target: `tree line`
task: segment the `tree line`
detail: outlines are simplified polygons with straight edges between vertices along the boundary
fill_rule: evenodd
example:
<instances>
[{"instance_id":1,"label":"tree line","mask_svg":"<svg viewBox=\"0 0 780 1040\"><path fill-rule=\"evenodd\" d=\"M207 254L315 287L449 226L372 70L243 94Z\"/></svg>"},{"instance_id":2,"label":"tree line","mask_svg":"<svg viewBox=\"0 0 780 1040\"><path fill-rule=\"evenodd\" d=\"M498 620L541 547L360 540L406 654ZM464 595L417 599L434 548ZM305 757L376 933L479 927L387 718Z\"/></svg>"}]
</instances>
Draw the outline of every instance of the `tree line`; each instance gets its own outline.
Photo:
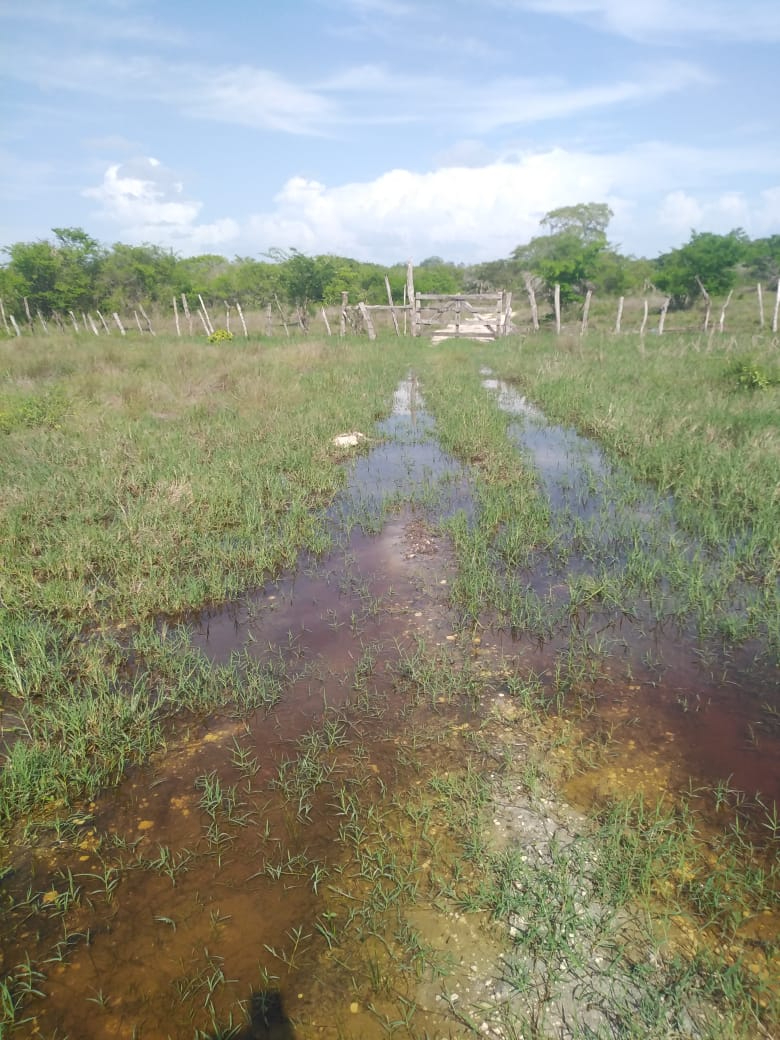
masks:
<instances>
[{"instance_id":1,"label":"tree line","mask_svg":"<svg viewBox=\"0 0 780 1040\"><path fill-rule=\"evenodd\" d=\"M29 309L47 316L100 309L123 312L151 304L168 309L174 296L200 294L207 304L236 300L249 310L277 302L304 309L338 304L344 291L353 302L385 303L387 277L396 303L402 299L406 273L405 261L388 267L330 254L308 256L296 250L273 249L260 258L236 256L232 260L216 254L182 257L155 244L103 246L82 228L53 228L53 238L13 244L3 249L4 261L0 267L0 297L8 311L22 315ZM613 212L604 203L585 203L549 211L540 222L540 234L513 250L509 257L479 264L456 264L432 255L415 268L415 289L425 293L468 293L501 289L521 291L531 283L538 295L550 294L557 283L564 303L577 303L589 289L604 295L625 295L653 288L669 296L672 309L690 307L702 293L718 296L741 284L761 282L768 289L776 288L780 274L780 234L752 240L739 227L726 234L692 231L688 243L652 259L628 257L608 241L608 228Z\"/></svg>"}]
</instances>

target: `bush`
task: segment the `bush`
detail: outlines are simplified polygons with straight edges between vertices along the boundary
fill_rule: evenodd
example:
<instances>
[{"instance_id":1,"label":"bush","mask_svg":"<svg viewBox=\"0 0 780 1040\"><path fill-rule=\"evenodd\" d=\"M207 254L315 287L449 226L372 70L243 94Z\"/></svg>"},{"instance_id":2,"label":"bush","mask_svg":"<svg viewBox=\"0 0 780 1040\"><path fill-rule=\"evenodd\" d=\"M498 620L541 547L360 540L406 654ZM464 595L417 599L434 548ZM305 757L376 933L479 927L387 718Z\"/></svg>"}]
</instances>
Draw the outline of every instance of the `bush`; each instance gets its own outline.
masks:
<instances>
[{"instance_id":1,"label":"bush","mask_svg":"<svg viewBox=\"0 0 780 1040\"><path fill-rule=\"evenodd\" d=\"M230 331L222 328L217 328L208 338L208 343L216 343L233 340L234 336Z\"/></svg>"}]
</instances>

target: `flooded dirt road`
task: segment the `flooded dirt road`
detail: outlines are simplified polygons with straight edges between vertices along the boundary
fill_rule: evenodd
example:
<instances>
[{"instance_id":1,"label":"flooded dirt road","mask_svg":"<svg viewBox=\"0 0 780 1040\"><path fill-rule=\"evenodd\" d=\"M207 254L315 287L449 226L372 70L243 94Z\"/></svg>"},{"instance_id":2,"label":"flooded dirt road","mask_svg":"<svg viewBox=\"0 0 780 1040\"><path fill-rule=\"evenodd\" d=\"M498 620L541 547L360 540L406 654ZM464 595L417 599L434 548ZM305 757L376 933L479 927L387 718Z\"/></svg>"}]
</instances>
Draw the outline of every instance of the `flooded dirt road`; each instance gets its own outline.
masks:
<instances>
[{"instance_id":1,"label":"flooded dirt road","mask_svg":"<svg viewBox=\"0 0 780 1040\"><path fill-rule=\"evenodd\" d=\"M634 599L627 610L596 597L584 611L563 613L549 640L507 629L486 616L482 627L459 631L448 600L456 565L439 520L459 512L474 516L469 470L441 451L414 377L397 390L393 413L350 466L348 487L328 511L338 548L235 603L189 620L186 639L216 669L237 656L253 664L263 690L251 701L238 689L219 714L183 719L169 730L167 748L115 790L70 814L33 848L20 841L2 883L5 909L2 970L24 992L13 1035L63 1038L156 1037L512 1037L512 1022L536 1020L542 1035L573 1036L584 986L591 995L583 1024L607 1037L642 995L606 951L617 941L641 961L645 942L617 911L608 913L596 881L598 855L581 837L591 825L578 812L621 796L654 796L727 782L722 799L780 799L780 728L771 725L777 677L741 653L728 653L657 612L676 590ZM549 501L561 551L525 577L556 613L568 603L567 574L599 576L605 566L624 567L628 543L654 547L673 530L672 503L633 495L629 521L611 470L595 446L546 425L542 416L497 381L486 388L521 419L512 430L520 449L531 454ZM767 897L767 912L753 928L756 974L773 972L778 913ZM508 861L515 871L500 914L480 886ZM561 911L529 955L519 948L545 901ZM705 1012L690 1000L680 1021L696 1036ZM554 776L574 808L553 797L546 785ZM570 905L583 927L563 924ZM544 752L528 750L534 726ZM541 877L547 887L537 907L534 886Z\"/></svg>"}]
</instances>

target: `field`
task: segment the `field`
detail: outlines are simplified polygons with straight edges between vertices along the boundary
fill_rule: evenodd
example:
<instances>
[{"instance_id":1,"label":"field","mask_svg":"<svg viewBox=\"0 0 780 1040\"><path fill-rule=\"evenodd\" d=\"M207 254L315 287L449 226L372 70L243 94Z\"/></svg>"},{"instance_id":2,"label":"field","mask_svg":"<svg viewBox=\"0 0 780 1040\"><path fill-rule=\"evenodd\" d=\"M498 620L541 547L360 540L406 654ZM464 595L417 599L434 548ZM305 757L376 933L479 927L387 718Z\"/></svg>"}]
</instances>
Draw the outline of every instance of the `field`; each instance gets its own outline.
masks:
<instances>
[{"instance_id":1,"label":"field","mask_svg":"<svg viewBox=\"0 0 780 1040\"><path fill-rule=\"evenodd\" d=\"M771 1038L780 1028L780 422L780 352L770 335L517 335L491 344L309 335L211 343L182 336L0 340L0 906L0 1038L435 1038Z\"/></svg>"}]
</instances>

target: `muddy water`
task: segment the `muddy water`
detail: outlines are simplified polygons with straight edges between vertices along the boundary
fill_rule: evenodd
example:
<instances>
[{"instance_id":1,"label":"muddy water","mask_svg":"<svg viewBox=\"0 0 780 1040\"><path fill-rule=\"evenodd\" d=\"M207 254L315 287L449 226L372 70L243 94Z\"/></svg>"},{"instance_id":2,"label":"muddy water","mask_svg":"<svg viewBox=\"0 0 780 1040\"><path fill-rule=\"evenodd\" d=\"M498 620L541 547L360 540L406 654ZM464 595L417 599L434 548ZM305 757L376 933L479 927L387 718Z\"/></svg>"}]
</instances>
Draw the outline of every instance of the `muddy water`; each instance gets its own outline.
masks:
<instances>
[{"instance_id":1,"label":"muddy water","mask_svg":"<svg viewBox=\"0 0 780 1040\"><path fill-rule=\"evenodd\" d=\"M612 749L609 765L577 780L577 791L590 794L640 786L655 792L684 787L690 776L710 786L729 777L731 785L751 796L759 795L769 803L780 801L780 730L775 713L780 706L780 679L776 670L756 659L756 646L725 650L716 643L698 638L690 622L670 622L639 596L630 603L630 613L596 609L576 635L592 659L597 648L599 680L580 683L580 692L592 694L596 726L611 728L619 738ZM670 544L682 544L685 559L706 559L707 553L674 525L674 501L635 484L627 474L615 473L598 447L574 431L549 424L542 413L512 386L489 377L482 384L496 396L500 407L519 419L509 429L519 448L531 458L550 503L559 543L571 545L564 570L549 565L547 588L553 600L565 597L567 574L595 573L620 575L628 554L640 544L651 559ZM542 648L523 647L523 660L540 674L550 676L550 656L572 645L569 631ZM544 590L543 568L527 578L533 587ZM665 606L670 609L673 593L666 589ZM580 555L585 538L589 555Z\"/></svg>"},{"instance_id":2,"label":"muddy water","mask_svg":"<svg viewBox=\"0 0 780 1040\"><path fill-rule=\"evenodd\" d=\"M428 812L428 780L460 767L483 736L485 716L511 717L509 677L536 672L552 697L554 675L583 628L562 631L546 645L501 631L455 636L446 600L453 564L433 518L470 506L466 474L439 447L413 378L397 391L393 415L374 434L368 452L352 461L347 489L328 513L340 547L323 561L311 561L239 603L192 620L191 642L217 665L239 651L279 669L280 703L247 716L231 711L176 726L162 755L77 815L56 841L18 853L15 874L7 878L2 970L11 971L28 956L41 976L30 981L44 996L28 998L18 1036L178 1038L216 1036L235 1023L238 1036L365 1037L414 1034L402 1023L413 1001L415 1034L445 1037L473 1036L441 1003L444 985L452 995L455 978L483 1001L495 996L502 944L486 936L477 918L441 913L441 895L449 879L435 864L459 860L448 825ZM596 677L579 683L577 694L595 713L582 726L614 729L608 756L569 788L577 800L639 788L658 791L731 775L734 786L767 792L777 742L747 743L743 733L766 686L751 687L733 662L695 652L674 632L601 612L588 620L608 646ZM562 531L573 510L600 523L608 504L587 499L586 490L610 474L596 448L555 432L546 438L541 415L515 430L538 464ZM532 581L562 583L546 564ZM422 947L447 971L420 965ZM512 734L511 755L522 756L522 734Z\"/></svg>"}]
</instances>

